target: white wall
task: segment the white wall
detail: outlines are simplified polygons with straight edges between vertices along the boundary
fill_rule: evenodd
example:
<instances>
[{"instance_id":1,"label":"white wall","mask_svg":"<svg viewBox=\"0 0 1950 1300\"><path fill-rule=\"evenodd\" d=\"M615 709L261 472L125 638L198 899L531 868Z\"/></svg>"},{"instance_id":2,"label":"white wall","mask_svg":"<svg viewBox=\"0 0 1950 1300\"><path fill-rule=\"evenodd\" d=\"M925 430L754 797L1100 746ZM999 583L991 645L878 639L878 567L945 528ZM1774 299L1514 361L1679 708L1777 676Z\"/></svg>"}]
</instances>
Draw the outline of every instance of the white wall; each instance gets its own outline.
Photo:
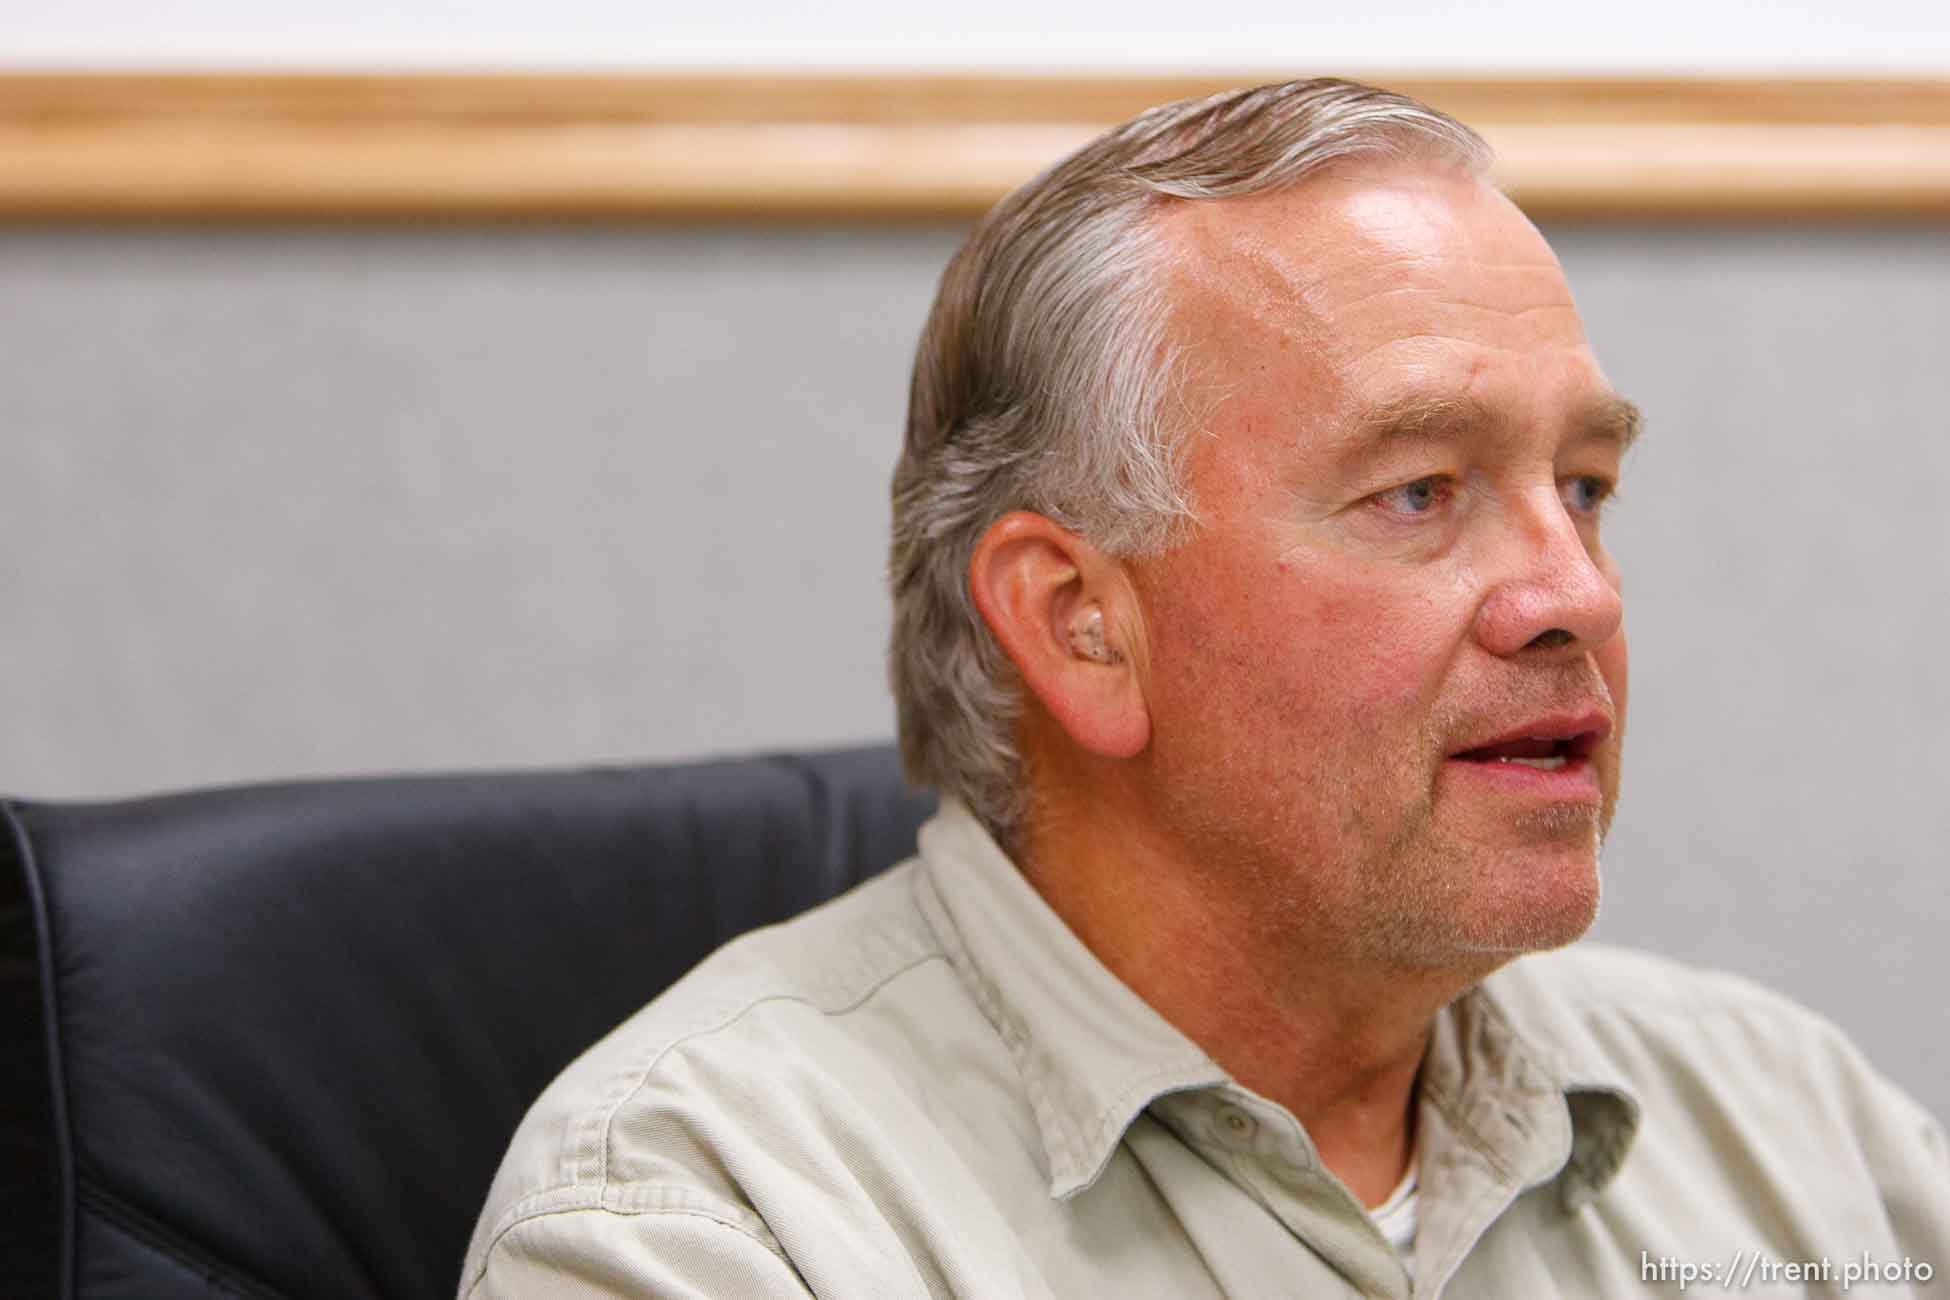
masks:
<instances>
[{"instance_id":1,"label":"white wall","mask_svg":"<svg viewBox=\"0 0 1950 1300\"><path fill-rule=\"evenodd\" d=\"M1296 4L1286 0L1240 0L1216 10L1173 0L1089 0L1055 6L1044 0L991 0L960 6L919 6L899 0L852 0L811 6L799 0L748 0L736 6L614 0L475 0L401 5L385 0L201 0L159 6L150 0L3 0L0 4L0 64L426 67L873 67L1325 71L1361 70L1950 72L1950 15L1940 0L1652 0L1596 5L1530 0L1467 4L1404 0Z\"/></svg>"},{"instance_id":2,"label":"white wall","mask_svg":"<svg viewBox=\"0 0 1950 1300\"><path fill-rule=\"evenodd\" d=\"M496 229L0 229L0 793L83 796L296 775L664 757L887 738L893 722L882 673L887 492L914 338L957 227L656 227ZM1551 231L1609 375L1650 417L1610 527L1626 576L1634 665L1624 796L1608 853L1604 937L1750 973L1832 1015L1897 1080L1950 1115L1950 1020L1927 1009L1944 982L1950 799L1950 603L1943 598L1949 544L1950 230L1588 227Z\"/></svg>"}]
</instances>

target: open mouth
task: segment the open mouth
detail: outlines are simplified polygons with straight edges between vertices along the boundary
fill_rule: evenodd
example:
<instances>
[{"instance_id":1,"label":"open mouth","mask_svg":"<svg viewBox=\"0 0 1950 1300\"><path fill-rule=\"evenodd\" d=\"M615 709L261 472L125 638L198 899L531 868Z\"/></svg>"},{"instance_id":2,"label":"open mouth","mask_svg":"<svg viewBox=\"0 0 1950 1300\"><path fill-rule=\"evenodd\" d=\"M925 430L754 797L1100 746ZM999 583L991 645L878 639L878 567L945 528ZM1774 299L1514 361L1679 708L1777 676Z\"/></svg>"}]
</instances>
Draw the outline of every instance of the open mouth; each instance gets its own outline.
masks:
<instances>
[{"instance_id":1,"label":"open mouth","mask_svg":"<svg viewBox=\"0 0 1950 1300\"><path fill-rule=\"evenodd\" d=\"M1544 772L1581 768L1611 733L1611 719L1596 710L1539 719L1476 747L1452 753L1451 760L1489 765L1518 766Z\"/></svg>"},{"instance_id":2,"label":"open mouth","mask_svg":"<svg viewBox=\"0 0 1950 1300\"><path fill-rule=\"evenodd\" d=\"M1486 763L1516 764L1544 771L1560 770L1573 760L1588 756L1592 745L1586 741L1595 733L1585 733L1581 736L1561 739L1525 738L1461 752L1453 757L1462 761Z\"/></svg>"}]
</instances>

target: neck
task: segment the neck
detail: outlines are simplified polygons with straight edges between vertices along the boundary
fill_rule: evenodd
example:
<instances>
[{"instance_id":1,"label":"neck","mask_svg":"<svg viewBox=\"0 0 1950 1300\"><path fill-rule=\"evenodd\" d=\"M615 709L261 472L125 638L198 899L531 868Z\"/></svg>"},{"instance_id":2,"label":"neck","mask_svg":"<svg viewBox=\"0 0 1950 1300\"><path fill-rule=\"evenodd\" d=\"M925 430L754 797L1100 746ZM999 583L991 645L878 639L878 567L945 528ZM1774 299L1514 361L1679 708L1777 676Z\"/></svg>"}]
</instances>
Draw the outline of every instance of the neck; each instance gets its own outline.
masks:
<instances>
[{"instance_id":1,"label":"neck","mask_svg":"<svg viewBox=\"0 0 1950 1300\"><path fill-rule=\"evenodd\" d=\"M1131 806L1098 783L1088 799L1040 808L1018 838L1015 857L1031 884L1107 967L1245 1087L1286 1107L1305 1127L1324 1162L1366 1206L1380 1205L1400 1181L1412 1156L1417 1078L1436 1012L1486 972L1425 971L1362 961L1333 944L1321 945L1302 917L1268 908L1249 886L1229 889L1212 872L1182 861ZM1142 881L1143 906L1132 906L1132 881Z\"/></svg>"}]
</instances>

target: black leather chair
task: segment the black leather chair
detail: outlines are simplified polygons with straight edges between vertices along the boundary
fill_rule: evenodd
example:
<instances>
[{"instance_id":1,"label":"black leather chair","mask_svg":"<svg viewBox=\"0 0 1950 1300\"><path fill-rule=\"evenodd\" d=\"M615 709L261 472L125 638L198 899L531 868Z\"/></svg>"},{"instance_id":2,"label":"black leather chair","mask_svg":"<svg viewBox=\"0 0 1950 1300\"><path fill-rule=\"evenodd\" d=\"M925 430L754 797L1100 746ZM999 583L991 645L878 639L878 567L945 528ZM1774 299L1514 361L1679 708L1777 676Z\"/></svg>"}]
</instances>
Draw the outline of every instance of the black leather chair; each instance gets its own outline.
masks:
<instances>
[{"instance_id":1,"label":"black leather chair","mask_svg":"<svg viewBox=\"0 0 1950 1300\"><path fill-rule=\"evenodd\" d=\"M470 1230L504 1146L532 1098L569 1060L728 937L814 905L907 855L933 799L904 788L889 748L667 767L263 785L109 803L0 803L0 992L5 992L0 1295L74 1297L451 1297Z\"/></svg>"}]
</instances>

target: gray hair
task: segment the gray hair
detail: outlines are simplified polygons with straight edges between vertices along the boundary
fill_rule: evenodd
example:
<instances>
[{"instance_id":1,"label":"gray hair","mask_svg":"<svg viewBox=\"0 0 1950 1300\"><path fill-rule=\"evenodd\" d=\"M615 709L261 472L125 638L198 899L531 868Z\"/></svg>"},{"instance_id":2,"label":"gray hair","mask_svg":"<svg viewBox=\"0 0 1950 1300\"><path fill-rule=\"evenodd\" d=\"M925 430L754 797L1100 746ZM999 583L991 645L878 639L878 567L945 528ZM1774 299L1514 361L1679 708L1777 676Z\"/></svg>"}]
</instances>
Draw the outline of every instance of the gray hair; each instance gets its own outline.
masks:
<instances>
[{"instance_id":1,"label":"gray hair","mask_svg":"<svg viewBox=\"0 0 1950 1300\"><path fill-rule=\"evenodd\" d=\"M1333 161L1362 156L1434 158L1482 176L1490 151L1471 129L1405 96L1333 78L1234 91L1154 108L1102 136L1009 195L982 220L946 269L916 353L904 447L894 475L890 578L895 616L888 660L907 778L958 798L1006 844L1024 811L1025 794L1015 730L1022 703L1022 684L974 606L967 581L975 545L995 520L1016 509L1040 512L1113 556L1137 557L1165 549L1196 520L1181 473L1187 427L1182 366L1171 340L1154 213L1170 202L1241 196L1289 187Z\"/></svg>"}]
</instances>

